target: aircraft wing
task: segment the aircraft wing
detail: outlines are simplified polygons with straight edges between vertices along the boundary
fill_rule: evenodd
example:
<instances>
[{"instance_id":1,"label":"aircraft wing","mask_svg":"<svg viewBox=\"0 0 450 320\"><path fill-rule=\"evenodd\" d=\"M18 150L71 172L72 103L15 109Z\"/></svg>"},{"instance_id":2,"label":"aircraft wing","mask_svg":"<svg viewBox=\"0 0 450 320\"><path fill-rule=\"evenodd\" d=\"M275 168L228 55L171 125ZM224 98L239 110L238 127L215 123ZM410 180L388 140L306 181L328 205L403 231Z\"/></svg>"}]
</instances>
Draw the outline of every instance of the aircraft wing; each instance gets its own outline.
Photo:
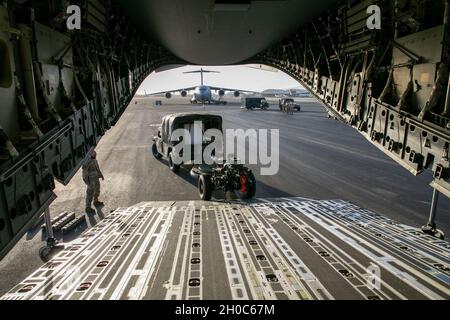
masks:
<instances>
[{"instance_id":1,"label":"aircraft wing","mask_svg":"<svg viewBox=\"0 0 450 320\"><path fill-rule=\"evenodd\" d=\"M210 87L211 90L220 91L218 90L231 91L233 92L238 91L242 93L261 94L260 93L260 92L251 91L251 90L234 89L228 88L214 87Z\"/></svg>"},{"instance_id":2,"label":"aircraft wing","mask_svg":"<svg viewBox=\"0 0 450 320\"><path fill-rule=\"evenodd\" d=\"M170 93L172 94L177 93L184 91L190 91L195 90L196 87L187 87L189 88L185 88L173 90L164 91L162 92L152 93L149 95L158 95Z\"/></svg>"}]
</instances>

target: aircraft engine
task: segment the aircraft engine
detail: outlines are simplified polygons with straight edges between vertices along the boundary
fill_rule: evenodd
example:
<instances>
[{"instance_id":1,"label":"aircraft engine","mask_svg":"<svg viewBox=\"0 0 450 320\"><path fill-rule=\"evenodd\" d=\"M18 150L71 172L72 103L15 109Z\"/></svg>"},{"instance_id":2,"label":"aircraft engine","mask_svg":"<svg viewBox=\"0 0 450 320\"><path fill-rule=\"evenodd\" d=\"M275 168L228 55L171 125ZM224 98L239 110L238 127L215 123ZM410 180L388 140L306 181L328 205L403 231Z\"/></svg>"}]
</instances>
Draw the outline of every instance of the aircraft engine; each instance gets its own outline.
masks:
<instances>
[{"instance_id":1,"label":"aircraft engine","mask_svg":"<svg viewBox=\"0 0 450 320\"><path fill-rule=\"evenodd\" d=\"M165 95L166 98L169 99L173 96L172 95L170 92L167 92Z\"/></svg>"},{"instance_id":2,"label":"aircraft engine","mask_svg":"<svg viewBox=\"0 0 450 320\"><path fill-rule=\"evenodd\" d=\"M236 98L240 96L240 92L239 91L235 91L234 93L234 97L236 97Z\"/></svg>"},{"instance_id":3,"label":"aircraft engine","mask_svg":"<svg viewBox=\"0 0 450 320\"><path fill-rule=\"evenodd\" d=\"M219 96L222 97L225 95L225 91L223 90L219 90L218 93Z\"/></svg>"},{"instance_id":4,"label":"aircraft engine","mask_svg":"<svg viewBox=\"0 0 450 320\"><path fill-rule=\"evenodd\" d=\"M182 97L186 97L187 95L187 91L183 90L182 92L181 90L181 95Z\"/></svg>"}]
</instances>

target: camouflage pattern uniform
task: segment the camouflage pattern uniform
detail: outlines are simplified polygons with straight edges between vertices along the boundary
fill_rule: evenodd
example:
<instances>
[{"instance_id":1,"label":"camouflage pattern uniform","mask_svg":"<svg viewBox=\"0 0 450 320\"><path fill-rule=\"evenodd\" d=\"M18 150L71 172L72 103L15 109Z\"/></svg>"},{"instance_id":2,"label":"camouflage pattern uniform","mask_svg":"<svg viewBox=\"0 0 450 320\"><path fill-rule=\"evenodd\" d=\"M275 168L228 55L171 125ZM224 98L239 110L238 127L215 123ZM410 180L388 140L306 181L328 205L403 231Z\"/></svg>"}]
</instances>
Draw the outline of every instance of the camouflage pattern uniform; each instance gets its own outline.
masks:
<instances>
[{"instance_id":1,"label":"camouflage pattern uniform","mask_svg":"<svg viewBox=\"0 0 450 320\"><path fill-rule=\"evenodd\" d=\"M100 195L100 179L104 179L103 175L99 167L97 160L90 157L85 163L82 168L83 180L87 186L86 197L86 208L90 208L93 200L94 200L94 204L99 201L98 199Z\"/></svg>"}]
</instances>

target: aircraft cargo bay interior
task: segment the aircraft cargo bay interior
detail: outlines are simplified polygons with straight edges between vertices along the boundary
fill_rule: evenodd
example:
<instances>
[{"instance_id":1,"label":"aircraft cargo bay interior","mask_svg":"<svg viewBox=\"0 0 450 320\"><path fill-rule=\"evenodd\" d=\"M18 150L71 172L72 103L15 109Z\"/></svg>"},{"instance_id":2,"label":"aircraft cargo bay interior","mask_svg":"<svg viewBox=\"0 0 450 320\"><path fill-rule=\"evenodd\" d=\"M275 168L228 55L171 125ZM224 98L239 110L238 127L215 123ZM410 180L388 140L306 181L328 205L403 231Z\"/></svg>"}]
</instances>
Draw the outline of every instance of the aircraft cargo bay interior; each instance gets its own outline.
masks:
<instances>
[{"instance_id":1,"label":"aircraft cargo bay interior","mask_svg":"<svg viewBox=\"0 0 450 320\"><path fill-rule=\"evenodd\" d=\"M448 300L450 296L450 175L450 0L284 0L280 1L174 0L44 0L0 0L0 300L224 300L229 301L274 300ZM189 315L184 308L174 312Z\"/></svg>"}]
</instances>

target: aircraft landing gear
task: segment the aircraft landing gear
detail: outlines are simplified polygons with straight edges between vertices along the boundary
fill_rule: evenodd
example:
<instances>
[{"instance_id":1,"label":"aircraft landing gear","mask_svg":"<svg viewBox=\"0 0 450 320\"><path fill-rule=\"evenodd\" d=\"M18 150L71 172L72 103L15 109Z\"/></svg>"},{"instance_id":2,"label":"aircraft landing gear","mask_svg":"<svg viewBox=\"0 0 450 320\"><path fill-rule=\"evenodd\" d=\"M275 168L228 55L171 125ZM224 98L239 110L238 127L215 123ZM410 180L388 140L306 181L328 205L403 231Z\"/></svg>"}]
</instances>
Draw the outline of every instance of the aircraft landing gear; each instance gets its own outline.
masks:
<instances>
[{"instance_id":1,"label":"aircraft landing gear","mask_svg":"<svg viewBox=\"0 0 450 320\"><path fill-rule=\"evenodd\" d=\"M422 227L422 231L426 234L430 235L439 239L444 240L445 236L444 232L436 228L436 222L437 208L439 196L439 191L435 189L434 188L432 202L430 211L430 215L428 223L424 226Z\"/></svg>"},{"instance_id":2,"label":"aircraft landing gear","mask_svg":"<svg viewBox=\"0 0 450 320\"><path fill-rule=\"evenodd\" d=\"M39 249L39 255L41 259L43 262L47 262L51 260L55 254L59 252L64 249L64 246L59 244L54 236L52 223L49 209L46 209L44 213L44 217L46 228L46 233L47 241L46 239L47 245Z\"/></svg>"}]
</instances>

